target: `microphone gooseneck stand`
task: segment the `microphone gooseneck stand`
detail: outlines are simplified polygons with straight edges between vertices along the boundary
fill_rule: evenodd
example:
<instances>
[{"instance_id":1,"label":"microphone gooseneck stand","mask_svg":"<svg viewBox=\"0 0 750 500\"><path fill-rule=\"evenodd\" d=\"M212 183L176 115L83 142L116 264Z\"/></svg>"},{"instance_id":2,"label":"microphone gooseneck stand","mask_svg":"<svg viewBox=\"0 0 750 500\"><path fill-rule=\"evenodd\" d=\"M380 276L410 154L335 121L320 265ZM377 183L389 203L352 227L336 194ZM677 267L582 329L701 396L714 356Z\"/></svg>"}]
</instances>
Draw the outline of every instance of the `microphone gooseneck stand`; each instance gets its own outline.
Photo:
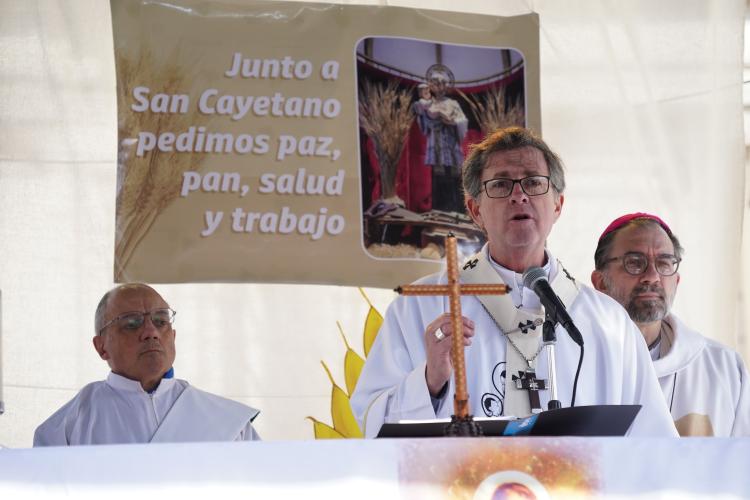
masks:
<instances>
[{"instance_id":1,"label":"microphone gooseneck stand","mask_svg":"<svg viewBox=\"0 0 750 500\"><path fill-rule=\"evenodd\" d=\"M542 334L543 343L548 359L548 375L550 395L550 399L548 403L548 410L560 409L562 405L557 396L556 366L555 365L555 345L557 340L555 330L555 324L547 314L543 326L543 336Z\"/></svg>"},{"instance_id":2,"label":"microphone gooseneck stand","mask_svg":"<svg viewBox=\"0 0 750 500\"><path fill-rule=\"evenodd\" d=\"M523 285L534 291L539 298L545 310L545 321L543 329L543 345L547 351L549 363L549 373L551 391L548 409L554 409L562 406L557 398L554 358L554 349L556 341L554 329L558 323L564 328L570 337L580 348L579 360L573 384L573 388L570 407L574 407L577 390L577 386L584 354L584 343L582 335L567 312L565 305L556 294L548 281L546 273L541 267L531 267L523 274Z\"/></svg>"}]
</instances>

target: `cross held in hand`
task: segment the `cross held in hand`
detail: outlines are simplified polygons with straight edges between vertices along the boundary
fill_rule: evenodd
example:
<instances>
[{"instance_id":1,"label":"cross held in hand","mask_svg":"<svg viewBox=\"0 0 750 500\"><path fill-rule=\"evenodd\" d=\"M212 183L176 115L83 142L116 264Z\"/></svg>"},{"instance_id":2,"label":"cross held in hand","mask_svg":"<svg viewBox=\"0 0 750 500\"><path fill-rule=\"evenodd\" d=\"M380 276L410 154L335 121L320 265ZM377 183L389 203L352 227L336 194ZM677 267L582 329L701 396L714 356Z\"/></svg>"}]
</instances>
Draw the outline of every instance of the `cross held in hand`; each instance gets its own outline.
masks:
<instances>
[{"instance_id":1,"label":"cross held in hand","mask_svg":"<svg viewBox=\"0 0 750 500\"><path fill-rule=\"evenodd\" d=\"M403 295L438 295L449 296L452 331L451 358L456 386L455 390L454 411L456 417L463 418L469 417L463 342L463 328L460 299L461 295L502 295L510 292L510 287L505 285L489 284L460 284L457 259L457 246L455 236L450 232L445 239L448 283L444 285L405 285L397 287L394 291Z\"/></svg>"}]
</instances>

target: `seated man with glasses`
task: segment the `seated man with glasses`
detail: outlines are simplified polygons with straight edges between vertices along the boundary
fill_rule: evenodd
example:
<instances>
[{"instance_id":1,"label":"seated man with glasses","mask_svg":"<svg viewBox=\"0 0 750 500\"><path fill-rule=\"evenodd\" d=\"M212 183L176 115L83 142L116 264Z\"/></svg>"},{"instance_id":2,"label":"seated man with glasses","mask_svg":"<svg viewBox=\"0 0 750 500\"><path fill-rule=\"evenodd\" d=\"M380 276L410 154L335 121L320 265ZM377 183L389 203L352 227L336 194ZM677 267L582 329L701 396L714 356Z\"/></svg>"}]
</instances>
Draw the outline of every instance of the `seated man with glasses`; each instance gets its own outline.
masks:
<instances>
[{"instance_id":1,"label":"seated man with glasses","mask_svg":"<svg viewBox=\"0 0 750 500\"><path fill-rule=\"evenodd\" d=\"M37 428L34 437L34 446L56 446L94 444L250 440L260 439L250 423L259 411L239 403L196 389L183 380L173 378L173 363L175 359L175 332L173 325L175 313L158 293L148 285L133 283L116 287L105 294L96 309L94 347L101 358L109 364L111 371L106 380L88 384L72 399Z\"/></svg>"},{"instance_id":2,"label":"seated man with glasses","mask_svg":"<svg viewBox=\"0 0 750 500\"><path fill-rule=\"evenodd\" d=\"M591 277L595 288L611 296L622 305L639 328L648 347L665 397L678 431L683 436L750 436L750 378L741 358L737 353L689 328L670 311L680 279L678 270L683 250L678 239L663 220L656 216L644 213L635 213L622 216L611 223L601 235L595 254L595 268Z\"/></svg>"},{"instance_id":3,"label":"seated man with glasses","mask_svg":"<svg viewBox=\"0 0 750 500\"><path fill-rule=\"evenodd\" d=\"M642 436L677 436L645 346L639 339L639 332L622 308L611 298L577 282L546 247L546 240L561 212L564 199L565 178L560 158L540 139L524 128L512 127L496 131L472 149L462 168L466 208L476 224L487 234L488 244L477 254L468 258L460 271L461 284L505 284L512 288L509 295L462 296L466 376L470 410L475 416L526 416L547 409L550 397L547 377L549 362L541 337L544 309L535 292L524 285L523 273L530 269L545 275L580 331L586 348L584 353L561 326L557 326L556 371L558 398L563 406L607 404L642 404L629 433ZM350 401L367 437L375 436L384 422L449 418L453 412L454 386L450 354L452 330L447 296L401 296L390 305ZM417 280L419 284L445 284L448 276L443 272ZM582 358L579 383L576 373Z\"/></svg>"}]
</instances>

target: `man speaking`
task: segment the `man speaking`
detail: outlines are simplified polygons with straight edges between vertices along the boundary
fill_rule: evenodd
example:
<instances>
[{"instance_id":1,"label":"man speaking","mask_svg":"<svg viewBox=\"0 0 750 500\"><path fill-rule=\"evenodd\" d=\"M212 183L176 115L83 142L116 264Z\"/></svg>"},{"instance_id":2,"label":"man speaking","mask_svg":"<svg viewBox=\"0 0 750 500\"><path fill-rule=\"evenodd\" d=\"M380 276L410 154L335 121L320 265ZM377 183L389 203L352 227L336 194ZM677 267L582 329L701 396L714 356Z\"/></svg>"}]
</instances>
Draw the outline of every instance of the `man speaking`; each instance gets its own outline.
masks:
<instances>
[{"instance_id":1,"label":"man speaking","mask_svg":"<svg viewBox=\"0 0 750 500\"><path fill-rule=\"evenodd\" d=\"M604 404L639 404L643 406L629 432L634 435L677 436L649 358L637 329L616 301L574 280L544 244L563 207L565 182L561 161L544 142L526 129L514 127L497 131L473 148L463 167L463 184L467 209L476 224L485 232L489 243L462 266L460 282L506 284L512 288L511 294L462 297L466 374L472 412L478 416L526 416L547 408L550 390L542 389L549 362L541 341L543 307L537 294L523 284L523 272L539 266L580 332L585 348L574 402L574 380L582 350L561 327L557 328L556 368L558 396L564 406ZM454 391L450 353L452 331L447 297L413 296L397 298L388 310L383 325L369 355L352 398L352 407L367 437L376 436L382 424L407 419L450 418ZM445 272L419 279L420 284L447 283Z\"/></svg>"}]
</instances>

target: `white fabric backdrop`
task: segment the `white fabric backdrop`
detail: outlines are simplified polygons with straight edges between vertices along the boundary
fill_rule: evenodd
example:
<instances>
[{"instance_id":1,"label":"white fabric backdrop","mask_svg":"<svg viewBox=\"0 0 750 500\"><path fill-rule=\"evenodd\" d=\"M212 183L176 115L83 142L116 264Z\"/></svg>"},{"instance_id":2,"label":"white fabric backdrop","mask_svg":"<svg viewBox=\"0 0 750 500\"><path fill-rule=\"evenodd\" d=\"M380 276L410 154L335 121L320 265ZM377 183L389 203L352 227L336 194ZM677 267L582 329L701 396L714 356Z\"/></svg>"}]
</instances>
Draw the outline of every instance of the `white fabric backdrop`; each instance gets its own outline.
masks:
<instances>
[{"instance_id":1,"label":"white fabric backdrop","mask_svg":"<svg viewBox=\"0 0 750 500\"><path fill-rule=\"evenodd\" d=\"M569 187L562 216L550 239L550 246L579 280L588 283L597 235L615 217L633 210L661 214L681 238L686 252L675 310L688 324L750 356L750 349L743 324L748 313L741 303L741 279L750 272L740 266L745 187L742 100L743 1L682 0L614 2L601 0L505 2L471 0L459 3L468 12L502 15L539 12L541 25L541 82L544 137L566 162ZM1 380L6 411L0 418L0 445L28 447L35 427L86 383L106 376L107 368L91 347L94 308L99 298L112 284L116 142L115 78L108 2L100 0L0 0L0 288L2 295ZM324 358L342 387L344 347L334 321L341 321L351 344L361 353L361 328L368 307L355 288L342 287L227 284L156 286L177 311L177 375L200 387L261 408L257 427L264 439L309 439L313 435L306 414L329 422L330 384L318 361ZM455 8L455 1L357 2L443 9ZM383 313L393 294L385 290L367 290Z\"/></svg>"}]
</instances>

